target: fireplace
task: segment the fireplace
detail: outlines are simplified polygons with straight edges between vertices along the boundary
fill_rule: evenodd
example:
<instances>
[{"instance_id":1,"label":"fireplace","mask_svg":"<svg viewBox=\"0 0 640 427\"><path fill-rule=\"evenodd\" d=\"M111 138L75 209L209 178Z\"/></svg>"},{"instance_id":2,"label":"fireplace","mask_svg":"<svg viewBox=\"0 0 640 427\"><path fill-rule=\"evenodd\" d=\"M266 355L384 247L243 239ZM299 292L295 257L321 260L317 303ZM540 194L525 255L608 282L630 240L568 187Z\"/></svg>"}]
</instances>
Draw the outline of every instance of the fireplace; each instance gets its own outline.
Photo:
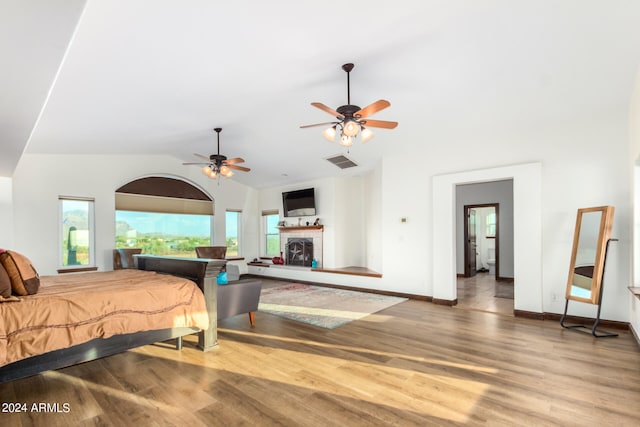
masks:
<instances>
[{"instance_id":1,"label":"fireplace","mask_svg":"<svg viewBox=\"0 0 640 427\"><path fill-rule=\"evenodd\" d=\"M285 262L287 265L298 266L311 267L314 256L313 242L313 238L287 238Z\"/></svg>"},{"instance_id":2,"label":"fireplace","mask_svg":"<svg viewBox=\"0 0 640 427\"><path fill-rule=\"evenodd\" d=\"M285 226L279 227L280 237L280 250L287 266L304 268L311 267L314 258L317 262L316 268L323 268L323 235L324 225L318 225L316 226ZM296 242L296 247L291 247L290 243Z\"/></svg>"}]
</instances>

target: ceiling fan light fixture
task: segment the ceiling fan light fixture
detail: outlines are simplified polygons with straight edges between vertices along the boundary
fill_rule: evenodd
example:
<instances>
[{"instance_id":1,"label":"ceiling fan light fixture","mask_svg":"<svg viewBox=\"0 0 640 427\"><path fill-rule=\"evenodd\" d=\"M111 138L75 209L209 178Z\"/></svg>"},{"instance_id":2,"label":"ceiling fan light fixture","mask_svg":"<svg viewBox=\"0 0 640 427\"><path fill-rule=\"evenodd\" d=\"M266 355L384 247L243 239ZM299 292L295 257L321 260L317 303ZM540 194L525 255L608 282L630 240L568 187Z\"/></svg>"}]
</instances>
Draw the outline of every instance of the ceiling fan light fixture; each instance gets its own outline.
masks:
<instances>
[{"instance_id":1,"label":"ceiling fan light fixture","mask_svg":"<svg viewBox=\"0 0 640 427\"><path fill-rule=\"evenodd\" d=\"M230 159L225 156L220 154L220 133L223 128L215 128L214 130L217 134L217 154L208 156L198 154L194 154L201 159L208 160L208 163L201 163L203 162L194 163L190 162L182 164L187 165L206 165L201 168L202 173L212 179L219 178L220 174L228 179L234 175L233 169L239 170L243 172L248 172L252 169L243 166L239 166L238 163L242 163L245 161L240 157L232 158Z\"/></svg>"},{"instance_id":2,"label":"ceiling fan light fixture","mask_svg":"<svg viewBox=\"0 0 640 427\"><path fill-rule=\"evenodd\" d=\"M203 175L204 174L210 178L216 179L217 174L212 165L208 165L202 168Z\"/></svg>"},{"instance_id":3,"label":"ceiling fan light fixture","mask_svg":"<svg viewBox=\"0 0 640 427\"><path fill-rule=\"evenodd\" d=\"M364 126L362 127L361 138L363 143L365 143L372 139L375 135L374 132L367 128L364 127Z\"/></svg>"},{"instance_id":4,"label":"ceiling fan light fixture","mask_svg":"<svg viewBox=\"0 0 640 427\"><path fill-rule=\"evenodd\" d=\"M335 125L331 127L326 129L322 134L329 142L334 142L337 133L336 130L336 126L338 125Z\"/></svg>"},{"instance_id":5,"label":"ceiling fan light fixture","mask_svg":"<svg viewBox=\"0 0 640 427\"><path fill-rule=\"evenodd\" d=\"M352 146L353 142L353 141L352 137L345 134L344 133L341 137L340 141L340 145L348 147Z\"/></svg>"},{"instance_id":6,"label":"ceiling fan light fixture","mask_svg":"<svg viewBox=\"0 0 640 427\"><path fill-rule=\"evenodd\" d=\"M210 178L214 179L217 177L217 173L213 166L210 165L203 168L203 173L206 175Z\"/></svg>"},{"instance_id":7,"label":"ceiling fan light fixture","mask_svg":"<svg viewBox=\"0 0 640 427\"><path fill-rule=\"evenodd\" d=\"M354 137L358 134L359 130L359 125L356 121L352 120L349 120L345 122L343 129L343 134L348 136L350 137Z\"/></svg>"},{"instance_id":8,"label":"ceiling fan light fixture","mask_svg":"<svg viewBox=\"0 0 640 427\"><path fill-rule=\"evenodd\" d=\"M362 108L351 103L350 90L350 73L354 67L354 63L347 63L342 66L343 71L347 73L347 104L339 106L336 110L319 102L312 102L311 105L333 116L338 122L334 121L300 126L302 128L306 128L332 125L330 128L323 131L322 135L332 143L339 132L339 141L340 145L348 147L352 145L355 138L360 134L363 143L371 140L374 136L374 133L363 125L376 128L393 129L399 124L397 122L382 120L369 120L368 117L390 106L390 102L384 99L380 99Z\"/></svg>"},{"instance_id":9,"label":"ceiling fan light fixture","mask_svg":"<svg viewBox=\"0 0 640 427\"><path fill-rule=\"evenodd\" d=\"M233 171L225 165L223 165L220 169L220 171L219 171L221 175L227 178L231 177L233 175Z\"/></svg>"}]
</instances>

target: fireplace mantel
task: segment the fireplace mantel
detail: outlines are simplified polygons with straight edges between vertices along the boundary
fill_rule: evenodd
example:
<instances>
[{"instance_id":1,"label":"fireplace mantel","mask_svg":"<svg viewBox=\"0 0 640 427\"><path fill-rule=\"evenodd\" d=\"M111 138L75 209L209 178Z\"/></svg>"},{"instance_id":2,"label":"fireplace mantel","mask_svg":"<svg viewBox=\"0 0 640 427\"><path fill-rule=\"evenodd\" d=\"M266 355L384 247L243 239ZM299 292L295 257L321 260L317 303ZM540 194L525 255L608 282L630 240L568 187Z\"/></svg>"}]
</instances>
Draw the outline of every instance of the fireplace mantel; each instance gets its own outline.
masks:
<instances>
[{"instance_id":1,"label":"fireplace mantel","mask_svg":"<svg viewBox=\"0 0 640 427\"><path fill-rule=\"evenodd\" d=\"M284 232L295 231L316 230L324 231L323 230L323 225L311 225L307 226L294 226L278 227L280 233Z\"/></svg>"}]
</instances>

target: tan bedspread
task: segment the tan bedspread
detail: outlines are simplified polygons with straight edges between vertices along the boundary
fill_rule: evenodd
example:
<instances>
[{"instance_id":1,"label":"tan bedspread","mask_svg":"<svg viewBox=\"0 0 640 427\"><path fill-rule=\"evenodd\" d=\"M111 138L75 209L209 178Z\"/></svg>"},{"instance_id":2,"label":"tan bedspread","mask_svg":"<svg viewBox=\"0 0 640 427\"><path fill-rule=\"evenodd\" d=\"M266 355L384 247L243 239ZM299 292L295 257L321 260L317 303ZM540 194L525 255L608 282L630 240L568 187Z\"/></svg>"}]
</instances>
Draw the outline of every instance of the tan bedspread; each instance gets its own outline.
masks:
<instances>
[{"instance_id":1,"label":"tan bedspread","mask_svg":"<svg viewBox=\"0 0 640 427\"><path fill-rule=\"evenodd\" d=\"M22 297L20 302L0 303L0 366L28 357L86 342L96 338L106 338L118 334L178 327L195 327L206 329L209 323L204 297L197 285L191 281L173 276L138 270L119 270L112 271L41 277L41 286L38 294Z\"/></svg>"}]
</instances>

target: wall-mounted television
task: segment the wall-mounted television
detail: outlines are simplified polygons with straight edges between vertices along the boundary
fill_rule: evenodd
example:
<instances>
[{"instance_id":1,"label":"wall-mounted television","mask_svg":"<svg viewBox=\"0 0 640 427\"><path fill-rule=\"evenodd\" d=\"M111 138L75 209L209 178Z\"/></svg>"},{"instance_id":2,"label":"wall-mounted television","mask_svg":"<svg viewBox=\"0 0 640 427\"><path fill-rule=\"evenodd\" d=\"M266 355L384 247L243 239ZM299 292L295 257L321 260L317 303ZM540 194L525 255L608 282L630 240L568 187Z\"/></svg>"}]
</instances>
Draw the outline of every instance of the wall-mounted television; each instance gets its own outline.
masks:
<instances>
[{"instance_id":1,"label":"wall-mounted television","mask_svg":"<svg viewBox=\"0 0 640 427\"><path fill-rule=\"evenodd\" d=\"M314 188L309 188L300 190L286 192L282 192L284 217L289 217L312 216L316 215L315 199Z\"/></svg>"}]
</instances>

